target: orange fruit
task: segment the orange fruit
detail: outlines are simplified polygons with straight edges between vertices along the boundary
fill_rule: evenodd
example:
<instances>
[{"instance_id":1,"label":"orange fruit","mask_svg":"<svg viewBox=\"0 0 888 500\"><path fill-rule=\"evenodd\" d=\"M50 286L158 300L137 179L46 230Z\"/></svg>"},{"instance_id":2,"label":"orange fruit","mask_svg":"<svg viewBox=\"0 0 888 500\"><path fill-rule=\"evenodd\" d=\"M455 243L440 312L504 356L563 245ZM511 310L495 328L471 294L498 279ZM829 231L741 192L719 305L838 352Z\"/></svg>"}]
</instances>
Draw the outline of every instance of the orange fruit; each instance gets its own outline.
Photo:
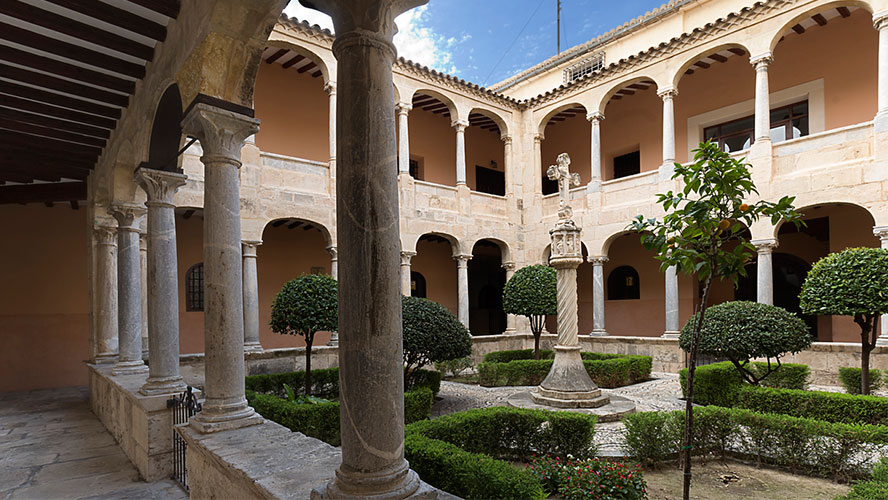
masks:
<instances>
[{"instance_id":1,"label":"orange fruit","mask_svg":"<svg viewBox=\"0 0 888 500\"><path fill-rule=\"evenodd\" d=\"M724 219L718 224L718 228L721 230L725 230L729 228L730 226L730 221L726 219Z\"/></svg>"},{"instance_id":2,"label":"orange fruit","mask_svg":"<svg viewBox=\"0 0 888 500\"><path fill-rule=\"evenodd\" d=\"M744 212L748 210L749 209L749 205L745 203L744 203L740 205L739 209Z\"/></svg>"}]
</instances>

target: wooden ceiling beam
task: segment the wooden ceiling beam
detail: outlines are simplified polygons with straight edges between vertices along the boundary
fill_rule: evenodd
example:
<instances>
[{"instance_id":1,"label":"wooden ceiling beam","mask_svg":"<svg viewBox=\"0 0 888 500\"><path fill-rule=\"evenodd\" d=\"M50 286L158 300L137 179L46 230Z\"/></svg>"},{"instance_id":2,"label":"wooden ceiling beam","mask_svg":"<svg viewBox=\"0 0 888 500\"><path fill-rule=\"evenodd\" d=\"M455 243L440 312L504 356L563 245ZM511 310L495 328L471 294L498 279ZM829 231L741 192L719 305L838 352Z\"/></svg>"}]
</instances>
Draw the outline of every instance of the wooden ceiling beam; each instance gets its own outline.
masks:
<instances>
[{"instance_id":1,"label":"wooden ceiling beam","mask_svg":"<svg viewBox=\"0 0 888 500\"><path fill-rule=\"evenodd\" d=\"M710 64L703 61L698 61L693 64L703 69L708 69L710 66Z\"/></svg>"},{"instance_id":2,"label":"wooden ceiling beam","mask_svg":"<svg viewBox=\"0 0 888 500\"><path fill-rule=\"evenodd\" d=\"M94 0L46 0L52 3L92 18L98 19L107 23L160 42L165 40L167 31L165 26L128 11L106 3L98 2Z\"/></svg>"},{"instance_id":3,"label":"wooden ceiling beam","mask_svg":"<svg viewBox=\"0 0 888 500\"><path fill-rule=\"evenodd\" d=\"M32 135L31 140L38 145L42 137L53 138L71 142L72 144L78 144L98 147L102 148L107 144L105 140L46 127L0 117L0 129L23 132Z\"/></svg>"},{"instance_id":4,"label":"wooden ceiling beam","mask_svg":"<svg viewBox=\"0 0 888 500\"><path fill-rule=\"evenodd\" d=\"M425 106L421 109L428 111L433 111L438 109L447 108L447 105L439 101L436 101L433 103Z\"/></svg>"},{"instance_id":5,"label":"wooden ceiling beam","mask_svg":"<svg viewBox=\"0 0 888 500\"><path fill-rule=\"evenodd\" d=\"M12 150L4 148L0 153L0 163L16 163L28 165L36 165L45 167L62 169L83 174L87 174L92 170L93 165L82 160L66 159L36 152L30 153L19 150Z\"/></svg>"},{"instance_id":6,"label":"wooden ceiling beam","mask_svg":"<svg viewBox=\"0 0 888 500\"><path fill-rule=\"evenodd\" d=\"M153 11L171 18L176 18L180 11L180 0L128 0L147 9Z\"/></svg>"},{"instance_id":7,"label":"wooden ceiling beam","mask_svg":"<svg viewBox=\"0 0 888 500\"><path fill-rule=\"evenodd\" d=\"M268 65L276 61L288 53L290 50L283 48L278 50L268 57L265 61Z\"/></svg>"},{"instance_id":8,"label":"wooden ceiling beam","mask_svg":"<svg viewBox=\"0 0 888 500\"><path fill-rule=\"evenodd\" d=\"M319 68L318 70L312 73L311 72L311 76L314 78L317 78L321 76L322 74L322 72Z\"/></svg>"},{"instance_id":9,"label":"wooden ceiling beam","mask_svg":"<svg viewBox=\"0 0 888 500\"><path fill-rule=\"evenodd\" d=\"M805 28L800 25L801 24L797 24L791 27L791 29L796 33L800 35L805 33Z\"/></svg>"},{"instance_id":10,"label":"wooden ceiling beam","mask_svg":"<svg viewBox=\"0 0 888 500\"><path fill-rule=\"evenodd\" d=\"M847 7L841 6L843 7L837 7L836 9L839 14L840 14L842 18L846 18L850 16L851 15L851 11Z\"/></svg>"},{"instance_id":11,"label":"wooden ceiling beam","mask_svg":"<svg viewBox=\"0 0 888 500\"><path fill-rule=\"evenodd\" d=\"M147 61L153 58L154 48L138 42L52 12L29 5L19 0L3 0L0 4L0 13L33 24L77 38L113 50Z\"/></svg>"},{"instance_id":12,"label":"wooden ceiling beam","mask_svg":"<svg viewBox=\"0 0 888 500\"><path fill-rule=\"evenodd\" d=\"M25 69L12 66L0 62L0 74L7 78L32 85L49 89L121 107L127 107L129 97L82 84Z\"/></svg>"},{"instance_id":13,"label":"wooden ceiling beam","mask_svg":"<svg viewBox=\"0 0 888 500\"><path fill-rule=\"evenodd\" d=\"M42 142L40 149L33 148L30 141L14 139L9 141L0 140L0 158L14 158L33 162L37 161L77 169L90 170L94 168L98 156L91 154L77 153L56 149Z\"/></svg>"},{"instance_id":14,"label":"wooden ceiling beam","mask_svg":"<svg viewBox=\"0 0 888 500\"><path fill-rule=\"evenodd\" d=\"M279 219L281 220L274 221L271 225L276 228L277 227L279 227L284 224L290 221L288 220L290 219Z\"/></svg>"},{"instance_id":15,"label":"wooden ceiling beam","mask_svg":"<svg viewBox=\"0 0 888 500\"><path fill-rule=\"evenodd\" d=\"M812 18L819 26L823 26L827 25L827 19L821 14L820 13L813 15Z\"/></svg>"},{"instance_id":16,"label":"wooden ceiling beam","mask_svg":"<svg viewBox=\"0 0 888 500\"><path fill-rule=\"evenodd\" d=\"M64 182L60 183L55 183L15 186L6 186L0 187L0 204L23 203L43 203L49 201L61 202L62 201L79 201L86 200L87 194L87 184L84 182Z\"/></svg>"},{"instance_id":17,"label":"wooden ceiling beam","mask_svg":"<svg viewBox=\"0 0 888 500\"><path fill-rule=\"evenodd\" d=\"M746 55L746 51L740 48L732 48L726 49L729 51L734 54L738 56L742 56Z\"/></svg>"},{"instance_id":18,"label":"wooden ceiling beam","mask_svg":"<svg viewBox=\"0 0 888 500\"><path fill-rule=\"evenodd\" d=\"M627 87L632 89L639 90L645 90L649 88L649 86L647 85L643 85L639 83L635 83L630 85Z\"/></svg>"},{"instance_id":19,"label":"wooden ceiling beam","mask_svg":"<svg viewBox=\"0 0 888 500\"><path fill-rule=\"evenodd\" d=\"M297 53L294 57L287 61L281 64L284 69L287 69L291 67L305 59L305 56L298 54Z\"/></svg>"},{"instance_id":20,"label":"wooden ceiling beam","mask_svg":"<svg viewBox=\"0 0 888 500\"><path fill-rule=\"evenodd\" d=\"M58 167L45 165L37 163L33 164L17 162L7 162L0 159L0 176L3 173L11 173L30 176L36 179L47 181L58 181L62 178L85 180L90 176L88 172L77 170L70 170Z\"/></svg>"},{"instance_id":21,"label":"wooden ceiling beam","mask_svg":"<svg viewBox=\"0 0 888 500\"><path fill-rule=\"evenodd\" d=\"M0 106L37 113L44 115L111 130L115 127L115 120L101 117L69 109L0 93Z\"/></svg>"},{"instance_id":22,"label":"wooden ceiling beam","mask_svg":"<svg viewBox=\"0 0 888 500\"><path fill-rule=\"evenodd\" d=\"M717 53L713 54L708 56L708 57L718 62L723 63L727 62L727 57Z\"/></svg>"},{"instance_id":23,"label":"wooden ceiling beam","mask_svg":"<svg viewBox=\"0 0 888 500\"><path fill-rule=\"evenodd\" d=\"M113 128L113 122L120 117L121 113L119 109L94 103L71 97L10 82L0 81L0 93L7 94L45 103L63 108L79 111L111 119Z\"/></svg>"},{"instance_id":24,"label":"wooden ceiling beam","mask_svg":"<svg viewBox=\"0 0 888 500\"><path fill-rule=\"evenodd\" d=\"M306 72L317 67L314 62L310 61L309 63L298 68L297 67L297 72L301 74Z\"/></svg>"},{"instance_id":25,"label":"wooden ceiling beam","mask_svg":"<svg viewBox=\"0 0 888 500\"><path fill-rule=\"evenodd\" d=\"M445 107L440 109L434 110L433 109L432 113L437 114L445 113L448 117L450 113L450 110L445 106Z\"/></svg>"},{"instance_id":26,"label":"wooden ceiling beam","mask_svg":"<svg viewBox=\"0 0 888 500\"><path fill-rule=\"evenodd\" d=\"M0 118L26 123L43 126L59 130L68 131L89 136L106 139L110 138L110 130L91 126L31 113L8 108L0 106Z\"/></svg>"},{"instance_id":27,"label":"wooden ceiling beam","mask_svg":"<svg viewBox=\"0 0 888 500\"><path fill-rule=\"evenodd\" d=\"M297 220L287 225L287 229L289 229L291 230L303 224L303 222L298 220Z\"/></svg>"},{"instance_id":28,"label":"wooden ceiling beam","mask_svg":"<svg viewBox=\"0 0 888 500\"><path fill-rule=\"evenodd\" d=\"M82 159L98 158L101 153L101 148L84 145L75 144L50 138L37 138L40 142L40 147L49 150L61 153L74 155ZM29 146L34 142L36 136L25 133L15 129L0 132L0 144L25 144Z\"/></svg>"},{"instance_id":29,"label":"wooden ceiling beam","mask_svg":"<svg viewBox=\"0 0 888 500\"><path fill-rule=\"evenodd\" d=\"M145 76L145 66L127 61L99 52L66 42L9 24L0 22L0 38L57 55L86 64L121 74L140 79Z\"/></svg>"},{"instance_id":30,"label":"wooden ceiling beam","mask_svg":"<svg viewBox=\"0 0 888 500\"><path fill-rule=\"evenodd\" d=\"M193 209L188 209L182 214L183 219L187 220L191 218L195 212L195 210Z\"/></svg>"},{"instance_id":31,"label":"wooden ceiling beam","mask_svg":"<svg viewBox=\"0 0 888 500\"><path fill-rule=\"evenodd\" d=\"M636 91L630 90L627 88L623 88L625 89L621 89L617 92L623 95L634 95Z\"/></svg>"},{"instance_id":32,"label":"wooden ceiling beam","mask_svg":"<svg viewBox=\"0 0 888 500\"><path fill-rule=\"evenodd\" d=\"M131 94L135 92L135 82L96 71L17 49L11 47L0 45L0 59L20 65L52 74L61 76L124 93Z\"/></svg>"},{"instance_id":33,"label":"wooden ceiling beam","mask_svg":"<svg viewBox=\"0 0 888 500\"><path fill-rule=\"evenodd\" d=\"M7 182L15 182L17 183L28 184L32 183L35 179L32 175L26 174L21 174L9 172L4 172L0 169L0 180Z\"/></svg>"}]
</instances>

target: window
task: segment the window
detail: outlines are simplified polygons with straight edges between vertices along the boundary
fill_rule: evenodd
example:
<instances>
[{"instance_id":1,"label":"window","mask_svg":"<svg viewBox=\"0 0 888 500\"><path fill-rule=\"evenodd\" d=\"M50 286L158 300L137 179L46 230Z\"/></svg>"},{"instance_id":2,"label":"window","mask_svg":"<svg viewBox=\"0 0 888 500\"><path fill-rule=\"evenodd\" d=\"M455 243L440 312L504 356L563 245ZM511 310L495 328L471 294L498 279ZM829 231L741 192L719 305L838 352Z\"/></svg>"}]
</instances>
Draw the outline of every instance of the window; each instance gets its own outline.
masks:
<instances>
[{"instance_id":1,"label":"window","mask_svg":"<svg viewBox=\"0 0 888 500\"><path fill-rule=\"evenodd\" d=\"M569 83L579 79L594 72L599 71L604 68L605 58L605 53L602 51L594 54L588 58L568 67L563 70L563 83Z\"/></svg>"},{"instance_id":2,"label":"window","mask_svg":"<svg viewBox=\"0 0 888 500\"><path fill-rule=\"evenodd\" d=\"M640 173L640 151L635 151L614 158L614 179L625 177Z\"/></svg>"},{"instance_id":3,"label":"window","mask_svg":"<svg viewBox=\"0 0 888 500\"><path fill-rule=\"evenodd\" d=\"M191 267L186 273L186 288L185 292L186 298L186 312L200 312L204 311L204 271L203 263L198 263Z\"/></svg>"},{"instance_id":4,"label":"window","mask_svg":"<svg viewBox=\"0 0 888 500\"><path fill-rule=\"evenodd\" d=\"M608 300L636 300L640 298L640 291L639 276L636 270L630 266L620 266L615 269L609 274L607 282L607 296Z\"/></svg>"},{"instance_id":5,"label":"window","mask_svg":"<svg viewBox=\"0 0 888 500\"><path fill-rule=\"evenodd\" d=\"M558 182L554 180L549 179L546 173L544 171L542 174L542 192L543 196L552 194L557 193L559 189Z\"/></svg>"},{"instance_id":6,"label":"window","mask_svg":"<svg viewBox=\"0 0 888 500\"><path fill-rule=\"evenodd\" d=\"M411 296L416 297L422 298L426 298L426 280L422 274L411 270L411 281L410 285L411 289Z\"/></svg>"},{"instance_id":7,"label":"window","mask_svg":"<svg viewBox=\"0 0 888 500\"><path fill-rule=\"evenodd\" d=\"M809 135L808 100L773 109L770 113L770 137L772 142L776 143ZM753 115L710 127L704 128L704 140L712 140L718 143L721 149L728 153L749 148L753 142L754 136L755 119Z\"/></svg>"},{"instance_id":8,"label":"window","mask_svg":"<svg viewBox=\"0 0 888 500\"><path fill-rule=\"evenodd\" d=\"M409 162L408 172L411 177L418 180L423 180L419 177L420 173L420 160L415 159L411 158ZM399 159L401 158L396 158L396 164L399 165ZM397 172L400 173L400 167L398 166Z\"/></svg>"},{"instance_id":9,"label":"window","mask_svg":"<svg viewBox=\"0 0 888 500\"><path fill-rule=\"evenodd\" d=\"M505 196L505 181L504 172L495 170L478 165L475 165L475 191L502 196Z\"/></svg>"}]
</instances>

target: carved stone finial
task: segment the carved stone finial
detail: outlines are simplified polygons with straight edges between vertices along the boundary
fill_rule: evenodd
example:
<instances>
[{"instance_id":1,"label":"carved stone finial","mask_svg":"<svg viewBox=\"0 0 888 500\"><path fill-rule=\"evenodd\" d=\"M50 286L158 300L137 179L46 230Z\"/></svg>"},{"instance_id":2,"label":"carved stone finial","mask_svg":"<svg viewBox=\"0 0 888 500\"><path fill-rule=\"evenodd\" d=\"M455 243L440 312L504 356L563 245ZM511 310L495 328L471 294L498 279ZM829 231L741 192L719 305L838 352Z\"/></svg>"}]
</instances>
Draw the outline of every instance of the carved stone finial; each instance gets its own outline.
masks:
<instances>
[{"instance_id":1,"label":"carved stone finial","mask_svg":"<svg viewBox=\"0 0 888 500\"><path fill-rule=\"evenodd\" d=\"M569 192L571 187L576 187L580 185L580 178L578 174L569 172L570 158L567 153L562 153L557 157L556 164L549 166L547 170L547 175L550 180L557 181L559 186L559 209L558 214L560 220L569 220L572 216L572 210L569 204Z\"/></svg>"}]
</instances>

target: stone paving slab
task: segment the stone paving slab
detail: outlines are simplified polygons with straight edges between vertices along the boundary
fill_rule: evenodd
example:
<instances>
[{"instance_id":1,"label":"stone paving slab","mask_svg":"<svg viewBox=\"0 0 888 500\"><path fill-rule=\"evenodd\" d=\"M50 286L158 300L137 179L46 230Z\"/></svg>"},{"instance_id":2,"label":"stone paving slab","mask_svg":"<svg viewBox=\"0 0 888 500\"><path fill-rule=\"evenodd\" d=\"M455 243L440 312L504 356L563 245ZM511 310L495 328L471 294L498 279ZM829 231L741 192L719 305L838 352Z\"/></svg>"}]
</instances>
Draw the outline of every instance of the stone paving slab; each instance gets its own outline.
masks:
<instances>
[{"instance_id":1,"label":"stone paving slab","mask_svg":"<svg viewBox=\"0 0 888 500\"><path fill-rule=\"evenodd\" d=\"M57 389L0 394L0 499L184 499L189 497L172 479L148 484L140 479L137 471L97 418L90 411L87 387Z\"/></svg>"}]
</instances>

